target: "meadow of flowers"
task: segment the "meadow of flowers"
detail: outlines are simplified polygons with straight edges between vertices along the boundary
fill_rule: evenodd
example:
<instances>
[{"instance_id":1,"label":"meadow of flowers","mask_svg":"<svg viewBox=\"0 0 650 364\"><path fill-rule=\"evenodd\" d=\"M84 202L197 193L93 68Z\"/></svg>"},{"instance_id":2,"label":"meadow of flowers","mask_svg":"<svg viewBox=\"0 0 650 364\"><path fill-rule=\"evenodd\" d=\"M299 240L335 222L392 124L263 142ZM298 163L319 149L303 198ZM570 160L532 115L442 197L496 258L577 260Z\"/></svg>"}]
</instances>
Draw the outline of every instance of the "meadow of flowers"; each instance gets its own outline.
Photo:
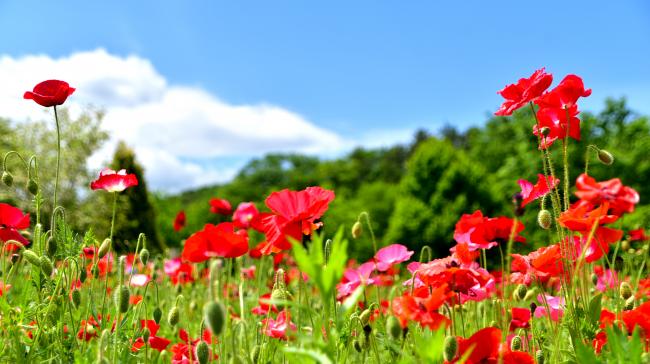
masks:
<instances>
[{"instance_id":1,"label":"meadow of flowers","mask_svg":"<svg viewBox=\"0 0 650 364\"><path fill-rule=\"evenodd\" d=\"M536 181L518 180L521 190L514 195L510 216L485 216L480 209L459 216L454 231L449 232L455 243L446 257L435 257L427 245L420 252L410 251L407 242L378 247L368 213L361 213L352 226L352 237L371 236L375 257L362 263L348 258L348 242L340 229L333 237L321 234L322 221L336 192L315 185L299 191L285 189L266 196L264 207L245 201L234 208L226 198L215 198L206 202L212 213L229 217L227 222L208 224L180 244L177 251L148 251L146 235L140 234L134 252L115 251L112 234L119 194L140 182L130 171L104 169L89 185L92 193L113 194L110 236L95 237L93 233L72 231L66 224L66 207L56 204L60 170L66 162L58 156L56 166L38 166L38 159L7 150L3 160L2 188L11 189L17 173L26 173L32 207L29 212L0 202L0 239L3 249L0 258L0 362L197 363L521 363L650 363L650 281L648 277L649 239L643 228L624 232L618 223L639 204L639 194L616 177L599 182L589 175L589 163L615 164L615 156L595 145L580 145L579 100L592 94L577 75L567 75L552 90L553 76L541 69L498 92L505 100L495 115L508 116L519 108L530 108L536 118L530 132L536 136L540 167ZM43 81L23 97L52 110L55 127L59 129L57 110L76 90L63 81ZM56 168L53 196L44 196L39 186L39 168ZM546 229L548 240L526 255L526 230ZM570 142L585 154L584 170L570 170L567 161ZM519 219L525 208L538 210L537 226L524 226ZM175 231L186 229L186 214L180 210L172 223ZM8 169L8 159L16 159L24 169ZM43 220L43 206L51 207L48 221Z\"/></svg>"}]
</instances>

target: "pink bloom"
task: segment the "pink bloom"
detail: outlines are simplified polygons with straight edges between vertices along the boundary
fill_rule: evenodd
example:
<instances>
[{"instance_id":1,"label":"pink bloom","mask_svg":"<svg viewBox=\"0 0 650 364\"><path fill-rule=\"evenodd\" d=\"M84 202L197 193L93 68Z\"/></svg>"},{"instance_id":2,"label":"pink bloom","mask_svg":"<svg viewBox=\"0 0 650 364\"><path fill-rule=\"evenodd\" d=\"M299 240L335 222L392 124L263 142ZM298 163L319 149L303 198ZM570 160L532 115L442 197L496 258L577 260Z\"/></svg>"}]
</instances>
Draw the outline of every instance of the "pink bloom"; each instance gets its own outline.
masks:
<instances>
[{"instance_id":1,"label":"pink bloom","mask_svg":"<svg viewBox=\"0 0 650 364\"><path fill-rule=\"evenodd\" d=\"M375 279L370 278L371 273L375 270L375 263L371 261L360 265L357 269L351 268L345 270L341 283L337 284L337 289L338 293L337 298L341 299L351 294L356 288L362 284L370 285L375 283Z\"/></svg>"},{"instance_id":2,"label":"pink bloom","mask_svg":"<svg viewBox=\"0 0 650 364\"><path fill-rule=\"evenodd\" d=\"M616 271L613 271L609 269L604 269L599 266L595 266L594 271L598 278L597 282L596 287L599 291L604 292L608 289L615 289L618 285L618 279Z\"/></svg>"},{"instance_id":3,"label":"pink bloom","mask_svg":"<svg viewBox=\"0 0 650 364\"><path fill-rule=\"evenodd\" d=\"M543 295L539 294L537 299L540 304L535 310L535 317L539 318L548 315L546 305L547 304L550 311L550 316L553 321L557 321L563 316L564 306L564 297L556 297L549 295Z\"/></svg>"},{"instance_id":4,"label":"pink bloom","mask_svg":"<svg viewBox=\"0 0 650 364\"><path fill-rule=\"evenodd\" d=\"M238 206L233 214L233 217L232 217L235 227L245 229L249 228L253 219L260 214L254 203L250 202L241 202Z\"/></svg>"},{"instance_id":5,"label":"pink bloom","mask_svg":"<svg viewBox=\"0 0 650 364\"><path fill-rule=\"evenodd\" d=\"M111 192L121 192L130 187L138 185L137 177L133 174L127 174L126 170L123 169L118 172L105 168L100 173L98 178L90 184L91 189L94 190L102 189Z\"/></svg>"},{"instance_id":6,"label":"pink bloom","mask_svg":"<svg viewBox=\"0 0 650 364\"><path fill-rule=\"evenodd\" d=\"M193 272L194 270L192 265L187 263L182 262L180 257L168 260L165 260L163 268L165 273L169 276L173 284L177 285L178 284L188 283L194 281Z\"/></svg>"},{"instance_id":7,"label":"pink bloom","mask_svg":"<svg viewBox=\"0 0 650 364\"><path fill-rule=\"evenodd\" d=\"M522 196L522 201L521 206L523 207L529 203L548 194L552 188L554 188L559 182L559 178L552 179L549 176L548 181L544 175L538 173L538 182L534 185L529 181L522 179L518 180L518 184L519 184L522 190L521 194Z\"/></svg>"},{"instance_id":8,"label":"pink bloom","mask_svg":"<svg viewBox=\"0 0 650 364\"><path fill-rule=\"evenodd\" d=\"M413 251L409 251L404 245L398 244L393 244L383 248L376 252L375 259L378 271L382 272L386 271L392 267L393 265L401 263L409 260L414 253Z\"/></svg>"},{"instance_id":9,"label":"pink bloom","mask_svg":"<svg viewBox=\"0 0 650 364\"><path fill-rule=\"evenodd\" d=\"M151 279L148 275L144 274L133 274L130 279L130 285L133 286L138 287L142 287L146 285Z\"/></svg>"},{"instance_id":10,"label":"pink bloom","mask_svg":"<svg viewBox=\"0 0 650 364\"><path fill-rule=\"evenodd\" d=\"M241 268L241 274L242 278L248 279L251 280L255 278L256 266L254 265L249 266L251 267L245 268Z\"/></svg>"},{"instance_id":11,"label":"pink bloom","mask_svg":"<svg viewBox=\"0 0 650 364\"><path fill-rule=\"evenodd\" d=\"M295 324L290 321L290 316L287 311L283 311L278 314L276 321L272 318L261 320L264 328L264 334L270 337L285 340L287 340L287 329L294 331L297 329Z\"/></svg>"}]
</instances>

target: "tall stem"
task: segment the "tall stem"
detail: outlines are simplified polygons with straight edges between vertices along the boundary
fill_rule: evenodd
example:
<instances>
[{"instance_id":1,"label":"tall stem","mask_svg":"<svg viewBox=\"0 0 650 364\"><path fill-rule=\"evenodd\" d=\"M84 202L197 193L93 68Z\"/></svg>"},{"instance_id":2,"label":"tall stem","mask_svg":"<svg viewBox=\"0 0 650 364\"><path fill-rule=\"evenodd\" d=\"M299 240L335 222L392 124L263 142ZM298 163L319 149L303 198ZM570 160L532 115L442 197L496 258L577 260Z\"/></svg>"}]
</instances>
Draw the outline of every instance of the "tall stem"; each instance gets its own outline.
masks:
<instances>
[{"instance_id":1,"label":"tall stem","mask_svg":"<svg viewBox=\"0 0 650 364\"><path fill-rule=\"evenodd\" d=\"M117 192L113 192L114 197L113 202L112 215L110 233L109 238L111 241L111 245L113 244L113 240L114 226L116 215L117 196Z\"/></svg>"},{"instance_id":2,"label":"tall stem","mask_svg":"<svg viewBox=\"0 0 650 364\"><path fill-rule=\"evenodd\" d=\"M54 109L54 113L56 126L57 138L57 145L56 168L55 182L54 195L54 204L53 208L57 207L57 200L59 180L60 164L61 147L60 126L58 118L57 110L55 104Z\"/></svg>"}]
</instances>

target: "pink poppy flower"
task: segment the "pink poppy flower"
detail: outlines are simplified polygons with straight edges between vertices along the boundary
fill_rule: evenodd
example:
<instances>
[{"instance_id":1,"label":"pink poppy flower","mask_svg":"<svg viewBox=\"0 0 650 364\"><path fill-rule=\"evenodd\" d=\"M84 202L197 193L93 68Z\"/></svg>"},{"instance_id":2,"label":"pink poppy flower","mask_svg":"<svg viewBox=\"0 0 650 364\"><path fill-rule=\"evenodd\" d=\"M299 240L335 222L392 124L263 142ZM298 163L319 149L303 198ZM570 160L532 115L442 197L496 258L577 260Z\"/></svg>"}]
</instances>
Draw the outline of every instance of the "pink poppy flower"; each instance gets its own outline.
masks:
<instances>
[{"instance_id":1,"label":"pink poppy flower","mask_svg":"<svg viewBox=\"0 0 650 364\"><path fill-rule=\"evenodd\" d=\"M375 270L375 263L371 261L360 265L357 269L349 268L345 270L341 283L337 284L337 289L338 293L337 298L341 299L350 295L356 288L362 284L371 285L375 283L375 279L370 277L371 273Z\"/></svg>"},{"instance_id":2,"label":"pink poppy flower","mask_svg":"<svg viewBox=\"0 0 650 364\"><path fill-rule=\"evenodd\" d=\"M608 269L604 269L600 266L594 267L594 271L597 277L598 277L596 287L599 291L604 292L609 289L615 289L619 283L616 271Z\"/></svg>"},{"instance_id":3,"label":"pink poppy flower","mask_svg":"<svg viewBox=\"0 0 650 364\"><path fill-rule=\"evenodd\" d=\"M254 203L250 202L241 202L238 206L233 214L233 217L232 217L234 225L238 228L245 229L251 227L251 223L254 218L260 214Z\"/></svg>"},{"instance_id":4,"label":"pink poppy flower","mask_svg":"<svg viewBox=\"0 0 650 364\"><path fill-rule=\"evenodd\" d=\"M148 275L144 274L133 274L130 279L130 285L133 286L138 287L142 287L146 285L151 279Z\"/></svg>"},{"instance_id":5,"label":"pink poppy flower","mask_svg":"<svg viewBox=\"0 0 650 364\"><path fill-rule=\"evenodd\" d=\"M90 183L90 188L93 190L103 189L109 192L121 192L130 187L138 185L137 177L133 174L127 174L125 169L120 170L119 172L106 168L100 172L98 179Z\"/></svg>"},{"instance_id":6,"label":"pink poppy flower","mask_svg":"<svg viewBox=\"0 0 650 364\"><path fill-rule=\"evenodd\" d=\"M290 316L287 311L283 311L278 314L277 319L270 318L262 320L262 322L264 329L264 334L270 337L279 339L284 340L288 339L287 333L287 329L292 331L296 331L296 325L290 321Z\"/></svg>"},{"instance_id":7,"label":"pink poppy flower","mask_svg":"<svg viewBox=\"0 0 650 364\"><path fill-rule=\"evenodd\" d=\"M547 309L545 305L545 300L550 312L550 316L553 321L557 321L563 316L564 308L564 297L557 297L549 295L543 295L539 294L537 299L540 304L535 310L534 316L538 318L548 315Z\"/></svg>"},{"instance_id":8,"label":"pink poppy flower","mask_svg":"<svg viewBox=\"0 0 650 364\"><path fill-rule=\"evenodd\" d=\"M533 185L532 183L526 180L522 179L518 180L518 183L523 191L521 193L522 197L521 207L525 206L529 203L548 194L559 182L559 178L551 179L551 177L547 180L544 175L538 173L538 178L537 183Z\"/></svg>"},{"instance_id":9,"label":"pink poppy flower","mask_svg":"<svg viewBox=\"0 0 650 364\"><path fill-rule=\"evenodd\" d=\"M398 244L393 244L386 247L382 248L376 253L375 257L375 261L377 266L377 270L381 272L387 271L389 269L394 265L404 262L409 260L414 253L413 251L409 251L404 245Z\"/></svg>"}]
</instances>

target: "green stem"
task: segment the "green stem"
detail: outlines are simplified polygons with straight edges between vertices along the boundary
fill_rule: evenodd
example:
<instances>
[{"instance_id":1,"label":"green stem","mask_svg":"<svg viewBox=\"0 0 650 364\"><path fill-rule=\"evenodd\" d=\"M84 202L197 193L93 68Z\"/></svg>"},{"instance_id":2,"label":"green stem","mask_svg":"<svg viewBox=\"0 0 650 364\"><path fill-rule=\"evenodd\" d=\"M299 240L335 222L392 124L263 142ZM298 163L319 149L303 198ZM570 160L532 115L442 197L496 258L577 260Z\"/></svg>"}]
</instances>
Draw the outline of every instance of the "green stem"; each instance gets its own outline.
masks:
<instances>
[{"instance_id":1,"label":"green stem","mask_svg":"<svg viewBox=\"0 0 650 364\"><path fill-rule=\"evenodd\" d=\"M57 139L57 146L56 169L55 181L54 196L54 207L58 206L57 205L58 188L59 182L60 162L61 148L60 125L57 112L56 105L54 106L55 124L56 122Z\"/></svg>"}]
</instances>

